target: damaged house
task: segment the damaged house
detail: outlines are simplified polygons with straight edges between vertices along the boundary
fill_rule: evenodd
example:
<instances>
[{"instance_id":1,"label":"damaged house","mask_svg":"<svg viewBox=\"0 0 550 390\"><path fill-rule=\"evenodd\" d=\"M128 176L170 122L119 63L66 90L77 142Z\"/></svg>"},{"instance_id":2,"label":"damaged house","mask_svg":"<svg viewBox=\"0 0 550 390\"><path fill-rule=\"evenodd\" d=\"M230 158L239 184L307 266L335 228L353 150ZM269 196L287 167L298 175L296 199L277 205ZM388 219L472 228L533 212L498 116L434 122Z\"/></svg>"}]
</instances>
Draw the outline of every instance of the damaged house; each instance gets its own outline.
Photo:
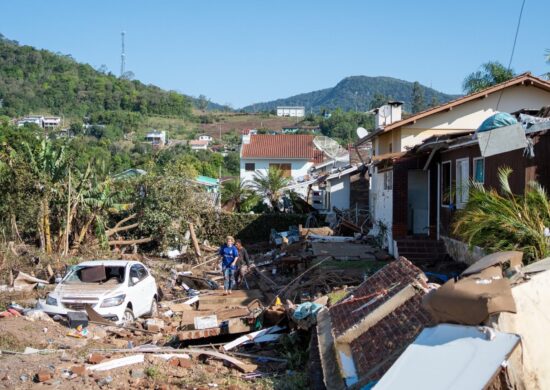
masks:
<instances>
[{"instance_id":1,"label":"damaged house","mask_svg":"<svg viewBox=\"0 0 550 390\"><path fill-rule=\"evenodd\" d=\"M450 208L449 197L438 196L438 190L462 183L473 177L488 179L493 169L488 160L484 162L479 153L462 154L453 152L459 148L458 144L448 148L447 156L439 160L434 158L430 150L420 155L411 156L410 149L417 148L428 139L432 140L467 136L475 131L483 121L498 112L512 113L524 109L537 109L550 104L550 82L533 76L529 73L524 73L508 81L429 109L407 118L402 118L399 102L391 102L376 111L376 129L358 142L358 146L370 141L373 145L373 156L368 164L371 176L370 185L370 209L375 228L386 227L386 239L390 252L395 256L402 255L414 261L433 259L445 254L445 249L438 240L446 233L442 228L450 213L446 210ZM459 145L465 151L480 147L470 139L462 138ZM457 207L467 199L467 192L458 191L459 198L455 203ZM411 243L411 237L422 238L422 249L416 243ZM517 155L501 156L512 165L510 158L516 159ZM543 143L539 147L535 146L535 156L538 148L544 148ZM519 177L517 186L522 187ZM544 170L544 165L538 165Z\"/></svg>"},{"instance_id":2,"label":"damaged house","mask_svg":"<svg viewBox=\"0 0 550 390\"><path fill-rule=\"evenodd\" d=\"M427 283L425 274L404 258L390 262L359 286L340 302L319 311L317 317L317 342L324 384L327 389L491 389L546 389L550 384L550 361L547 357L547 335L549 298L550 258L522 267L522 252L508 251L486 256L469 267L459 277L450 279L441 286Z\"/></svg>"},{"instance_id":3,"label":"damaged house","mask_svg":"<svg viewBox=\"0 0 550 390\"><path fill-rule=\"evenodd\" d=\"M329 308L320 311L317 318L318 323L317 328L321 361L325 385L328 389L361 388L369 383L377 381L422 330L431 320L429 314L421 305L422 299L429 289L423 272L407 260L402 258L390 263L370 277L355 290L352 295Z\"/></svg>"}]
</instances>

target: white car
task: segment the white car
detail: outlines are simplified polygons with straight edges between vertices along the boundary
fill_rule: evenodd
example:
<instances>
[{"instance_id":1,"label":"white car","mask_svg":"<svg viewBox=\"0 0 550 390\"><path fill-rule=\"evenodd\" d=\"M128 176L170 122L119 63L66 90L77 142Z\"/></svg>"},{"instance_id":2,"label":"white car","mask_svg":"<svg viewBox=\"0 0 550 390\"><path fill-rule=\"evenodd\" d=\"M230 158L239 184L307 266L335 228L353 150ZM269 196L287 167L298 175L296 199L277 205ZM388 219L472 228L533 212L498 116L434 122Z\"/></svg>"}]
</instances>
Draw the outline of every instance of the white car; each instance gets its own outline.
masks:
<instances>
[{"instance_id":1,"label":"white car","mask_svg":"<svg viewBox=\"0 0 550 390\"><path fill-rule=\"evenodd\" d=\"M156 282L150 272L142 263L135 261L113 260L96 260L81 263L73 268L44 300L40 300L38 307L51 315L65 315L71 311L85 311L85 305L89 305L103 317L117 323L128 323L141 316L156 316L158 295Z\"/></svg>"}]
</instances>

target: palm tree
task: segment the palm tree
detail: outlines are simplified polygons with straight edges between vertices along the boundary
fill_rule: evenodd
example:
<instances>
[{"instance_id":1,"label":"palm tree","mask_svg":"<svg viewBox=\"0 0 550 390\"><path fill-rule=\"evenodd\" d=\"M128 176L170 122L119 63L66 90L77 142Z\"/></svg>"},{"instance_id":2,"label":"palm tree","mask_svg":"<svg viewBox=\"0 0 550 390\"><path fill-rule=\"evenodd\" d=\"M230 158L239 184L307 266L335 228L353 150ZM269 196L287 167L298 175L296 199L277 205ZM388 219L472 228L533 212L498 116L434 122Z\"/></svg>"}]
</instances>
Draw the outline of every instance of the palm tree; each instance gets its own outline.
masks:
<instances>
[{"instance_id":1,"label":"palm tree","mask_svg":"<svg viewBox=\"0 0 550 390\"><path fill-rule=\"evenodd\" d=\"M284 175L284 172L278 168L270 167L267 173L258 172L256 173L251 186L254 190L265 198L270 202L272 208L275 208L283 193L284 188L289 185L291 179Z\"/></svg>"},{"instance_id":2,"label":"palm tree","mask_svg":"<svg viewBox=\"0 0 550 390\"><path fill-rule=\"evenodd\" d=\"M222 204L238 212L242 211L252 204L258 201L258 197L246 181L241 181L238 179L223 182L222 193Z\"/></svg>"},{"instance_id":3,"label":"palm tree","mask_svg":"<svg viewBox=\"0 0 550 390\"><path fill-rule=\"evenodd\" d=\"M464 210L460 212L454 225L454 233L463 239L471 246L479 246L493 252L507 250L520 250L524 252L524 259L528 262L543 258L550 255L550 242L544 231L550 226L550 201L544 189L537 183L531 182L524 195L516 195L512 193L509 183L510 168L499 169L500 191L485 189L480 183L472 183L470 189L469 200Z\"/></svg>"},{"instance_id":4,"label":"palm tree","mask_svg":"<svg viewBox=\"0 0 550 390\"><path fill-rule=\"evenodd\" d=\"M505 68L501 63L494 61L496 62L488 62L481 65L480 70L472 73L465 78L463 82L463 89L466 94L470 94L506 81L514 77L514 73L513 70Z\"/></svg>"}]
</instances>

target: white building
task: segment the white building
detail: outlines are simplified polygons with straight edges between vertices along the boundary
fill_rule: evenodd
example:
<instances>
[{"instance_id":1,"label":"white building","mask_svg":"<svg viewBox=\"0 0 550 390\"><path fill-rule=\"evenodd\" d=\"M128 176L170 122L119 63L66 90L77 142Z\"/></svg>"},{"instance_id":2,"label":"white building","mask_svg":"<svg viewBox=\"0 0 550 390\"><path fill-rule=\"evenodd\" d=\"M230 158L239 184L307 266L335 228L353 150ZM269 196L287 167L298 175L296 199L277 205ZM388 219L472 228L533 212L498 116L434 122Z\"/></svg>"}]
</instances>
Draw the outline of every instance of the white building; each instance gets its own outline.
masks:
<instances>
[{"instance_id":1,"label":"white building","mask_svg":"<svg viewBox=\"0 0 550 390\"><path fill-rule=\"evenodd\" d=\"M24 126L26 124L34 124L43 128L44 116L35 115L31 115L23 118L17 121L17 126L20 127Z\"/></svg>"},{"instance_id":2,"label":"white building","mask_svg":"<svg viewBox=\"0 0 550 390\"><path fill-rule=\"evenodd\" d=\"M53 128L58 127L61 123L61 119L62 118L53 116L43 117L43 127L46 128Z\"/></svg>"},{"instance_id":3,"label":"white building","mask_svg":"<svg viewBox=\"0 0 550 390\"><path fill-rule=\"evenodd\" d=\"M277 107L277 116L282 117L304 117L305 115L305 107L301 106L281 106Z\"/></svg>"},{"instance_id":4,"label":"white building","mask_svg":"<svg viewBox=\"0 0 550 390\"><path fill-rule=\"evenodd\" d=\"M349 209L350 195L350 184L349 175L351 171L345 172L339 169L330 170L331 164L323 164L325 158L323 152L315 147L313 140L316 136L312 135L278 134L280 135L243 135L240 157L240 178L242 182L252 182L258 174L266 175L270 168L277 168L283 171L284 175L292 179L291 184L286 188L297 193L319 210L329 210L334 206L341 209ZM329 170L322 170L322 166L329 167Z\"/></svg>"},{"instance_id":5,"label":"white building","mask_svg":"<svg viewBox=\"0 0 550 390\"><path fill-rule=\"evenodd\" d=\"M151 143L154 146L163 146L165 145L167 140L166 131L164 131L152 130L151 132L147 133L146 137L146 141Z\"/></svg>"},{"instance_id":6,"label":"white building","mask_svg":"<svg viewBox=\"0 0 550 390\"><path fill-rule=\"evenodd\" d=\"M191 150L207 150L209 143L209 141L201 140L192 140L187 144L190 146Z\"/></svg>"},{"instance_id":7,"label":"white building","mask_svg":"<svg viewBox=\"0 0 550 390\"><path fill-rule=\"evenodd\" d=\"M205 141L209 142L209 143L213 141L213 138L211 136L207 135L200 135L198 138L199 141Z\"/></svg>"}]
</instances>

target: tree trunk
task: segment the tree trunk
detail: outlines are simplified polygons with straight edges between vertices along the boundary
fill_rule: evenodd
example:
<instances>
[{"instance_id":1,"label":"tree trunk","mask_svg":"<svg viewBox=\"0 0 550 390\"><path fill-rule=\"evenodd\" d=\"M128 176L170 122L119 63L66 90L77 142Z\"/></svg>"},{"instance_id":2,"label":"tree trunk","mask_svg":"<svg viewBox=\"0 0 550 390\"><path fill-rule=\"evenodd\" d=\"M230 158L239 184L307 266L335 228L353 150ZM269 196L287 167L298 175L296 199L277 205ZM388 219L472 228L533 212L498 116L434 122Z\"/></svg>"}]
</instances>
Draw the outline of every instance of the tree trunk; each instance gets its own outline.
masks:
<instances>
[{"instance_id":1,"label":"tree trunk","mask_svg":"<svg viewBox=\"0 0 550 390\"><path fill-rule=\"evenodd\" d=\"M49 202L47 198L43 198L43 228L45 248L45 252L48 254L52 254L52 245L51 232L50 217Z\"/></svg>"},{"instance_id":2,"label":"tree trunk","mask_svg":"<svg viewBox=\"0 0 550 390\"><path fill-rule=\"evenodd\" d=\"M95 214L92 214L82 227L77 238L73 243L71 254L76 254L79 249L82 242L83 242L89 228L95 218Z\"/></svg>"}]
</instances>

